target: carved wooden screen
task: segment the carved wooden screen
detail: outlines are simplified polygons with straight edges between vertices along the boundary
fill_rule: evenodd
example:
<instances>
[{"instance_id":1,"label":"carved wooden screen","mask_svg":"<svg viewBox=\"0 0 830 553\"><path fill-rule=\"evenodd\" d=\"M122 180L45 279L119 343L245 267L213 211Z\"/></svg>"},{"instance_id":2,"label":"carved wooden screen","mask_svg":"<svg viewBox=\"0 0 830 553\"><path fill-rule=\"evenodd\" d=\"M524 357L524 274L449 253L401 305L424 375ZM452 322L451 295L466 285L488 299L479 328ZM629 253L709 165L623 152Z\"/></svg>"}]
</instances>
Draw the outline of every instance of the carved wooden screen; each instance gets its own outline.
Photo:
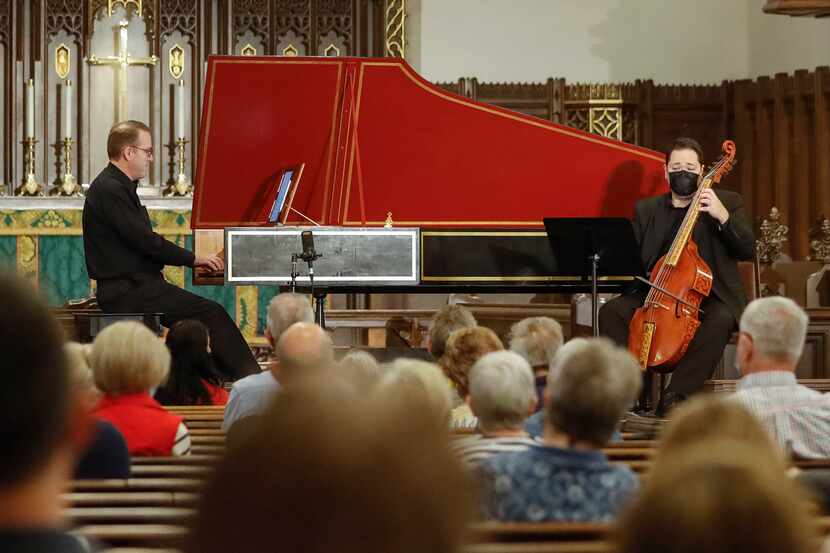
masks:
<instances>
[{"instance_id":1,"label":"carved wooden screen","mask_svg":"<svg viewBox=\"0 0 830 553\"><path fill-rule=\"evenodd\" d=\"M322 56L371 55L383 55L383 32L384 2L380 0L232 0L230 8L223 15L230 19L230 52L239 55L318 55Z\"/></svg>"},{"instance_id":2,"label":"carved wooden screen","mask_svg":"<svg viewBox=\"0 0 830 553\"><path fill-rule=\"evenodd\" d=\"M2 120L5 131L0 137L0 152L2 152L2 182L6 183L10 181L14 172L13 163L15 153L14 134L11 130L15 128L15 122L13 103L15 90L14 86L12 34L12 0L0 0L0 49L2 49L2 56L0 56L0 66L2 66L2 91L0 91L0 109L2 109Z\"/></svg>"}]
</instances>

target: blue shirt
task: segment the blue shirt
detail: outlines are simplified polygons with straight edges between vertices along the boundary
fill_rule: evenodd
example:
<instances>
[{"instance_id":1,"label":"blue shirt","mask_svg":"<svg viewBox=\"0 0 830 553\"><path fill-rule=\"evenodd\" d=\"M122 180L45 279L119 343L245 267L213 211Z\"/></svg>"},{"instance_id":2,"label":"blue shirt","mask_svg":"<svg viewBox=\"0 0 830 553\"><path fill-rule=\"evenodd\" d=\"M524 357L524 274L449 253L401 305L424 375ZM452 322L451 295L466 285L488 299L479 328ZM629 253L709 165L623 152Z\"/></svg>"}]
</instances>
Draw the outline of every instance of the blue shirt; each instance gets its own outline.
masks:
<instances>
[{"instance_id":1,"label":"blue shirt","mask_svg":"<svg viewBox=\"0 0 830 553\"><path fill-rule=\"evenodd\" d=\"M542 436L544 427L544 411L538 411L527 418L524 424L524 430L528 433L531 438L538 438ZM608 442L619 442L623 440L622 435L619 431L614 431Z\"/></svg>"},{"instance_id":2,"label":"blue shirt","mask_svg":"<svg viewBox=\"0 0 830 553\"><path fill-rule=\"evenodd\" d=\"M605 522L613 520L629 498L639 489L639 479L628 467L611 465L602 451L586 451L534 445L521 452L499 454L482 463L481 469L487 489L484 512L490 518L506 522Z\"/></svg>"},{"instance_id":3,"label":"blue shirt","mask_svg":"<svg viewBox=\"0 0 830 553\"><path fill-rule=\"evenodd\" d=\"M225 408L222 429L226 433L235 421L249 416L261 414L266 410L274 396L281 387L270 371L264 371L258 374L251 375L234 382Z\"/></svg>"}]
</instances>

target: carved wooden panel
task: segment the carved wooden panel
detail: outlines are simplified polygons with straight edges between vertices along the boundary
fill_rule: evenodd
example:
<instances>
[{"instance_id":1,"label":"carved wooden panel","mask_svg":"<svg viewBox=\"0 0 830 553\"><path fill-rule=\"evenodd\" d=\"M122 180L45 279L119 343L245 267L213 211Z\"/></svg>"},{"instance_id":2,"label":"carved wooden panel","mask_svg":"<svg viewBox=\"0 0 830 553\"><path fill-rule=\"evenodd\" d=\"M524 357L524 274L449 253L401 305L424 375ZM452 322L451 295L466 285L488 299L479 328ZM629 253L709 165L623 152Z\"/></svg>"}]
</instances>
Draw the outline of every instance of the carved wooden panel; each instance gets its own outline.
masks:
<instances>
[{"instance_id":1,"label":"carved wooden panel","mask_svg":"<svg viewBox=\"0 0 830 553\"><path fill-rule=\"evenodd\" d=\"M169 35L177 31L195 42L197 35L198 9L198 0L159 0L159 28L160 42L163 43Z\"/></svg>"},{"instance_id":2,"label":"carved wooden panel","mask_svg":"<svg viewBox=\"0 0 830 553\"><path fill-rule=\"evenodd\" d=\"M249 31L255 35L261 37L263 41L267 45L270 34L270 13L268 0L233 0L232 7L232 33L234 38L244 34Z\"/></svg>"},{"instance_id":3,"label":"carved wooden panel","mask_svg":"<svg viewBox=\"0 0 830 553\"><path fill-rule=\"evenodd\" d=\"M356 3L351 0L259 0L232 0L232 33L234 48L244 46L236 43L239 38L249 33L260 39L265 46L265 52L255 52L259 54L296 55L319 55L340 56L354 54L356 39L355 33ZM356 10L363 14L365 10Z\"/></svg>"},{"instance_id":4,"label":"carved wooden panel","mask_svg":"<svg viewBox=\"0 0 830 553\"><path fill-rule=\"evenodd\" d=\"M47 41L62 31L81 40L83 36L83 8L84 0L47 0L46 19L46 27Z\"/></svg>"},{"instance_id":5,"label":"carved wooden panel","mask_svg":"<svg viewBox=\"0 0 830 553\"><path fill-rule=\"evenodd\" d=\"M11 14L12 0L0 0L0 43L4 44L8 46L10 44L11 28L12 21L11 20Z\"/></svg>"},{"instance_id":6,"label":"carved wooden panel","mask_svg":"<svg viewBox=\"0 0 830 553\"><path fill-rule=\"evenodd\" d=\"M476 78L463 78L454 83L437 83L440 87L451 92L462 95L471 99L495 105L558 123L562 123L564 112L565 79L549 79L544 83L479 83Z\"/></svg>"},{"instance_id":7,"label":"carved wooden panel","mask_svg":"<svg viewBox=\"0 0 830 553\"><path fill-rule=\"evenodd\" d=\"M311 4L316 8L316 54L321 55L350 55L353 50L353 17L351 0L317 0Z\"/></svg>"},{"instance_id":8,"label":"carved wooden panel","mask_svg":"<svg viewBox=\"0 0 830 553\"><path fill-rule=\"evenodd\" d=\"M144 0L141 4L141 16L146 23L146 34L151 45L151 54L157 54L156 41L155 42L157 22L155 6L158 0ZM85 35L87 40L89 40L94 29L93 23L96 16L105 13L110 4L108 0L85 0L88 2L87 6ZM136 4L129 2L127 6L127 10L137 10ZM113 3L113 10L122 6L122 2Z\"/></svg>"},{"instance_id":9,"label":"carved wooden panel","mask_svg":"<svg viewBox=\"0 0 830 553\"><path fill-rule=\"evenodd\" d=\"M312 3L308 0L276 0L274 15L274 53L282 55L312 55L312 51L310 39L312 35Z\"/></svg>"}]
</instances>

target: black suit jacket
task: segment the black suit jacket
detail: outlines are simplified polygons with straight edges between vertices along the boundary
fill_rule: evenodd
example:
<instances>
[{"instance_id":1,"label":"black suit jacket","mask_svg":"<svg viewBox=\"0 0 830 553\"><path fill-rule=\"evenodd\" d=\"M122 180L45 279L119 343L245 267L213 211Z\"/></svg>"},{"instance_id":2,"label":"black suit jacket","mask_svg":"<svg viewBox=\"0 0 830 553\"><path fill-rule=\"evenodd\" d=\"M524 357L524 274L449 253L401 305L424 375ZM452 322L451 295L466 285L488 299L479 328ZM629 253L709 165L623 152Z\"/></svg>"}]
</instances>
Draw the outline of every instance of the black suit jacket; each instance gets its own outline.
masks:
<instances>
[{"instance_id":1,"label":"black suit jacket","mask_svg":"<svg viewBox=\"0 0 830 553\"><path fill-rule=\"evenodd\" d=\"M713 274L712 294L724 302L738 321L746 303L746 299L737 265L737 260L753 260L755 255L755 239L744 209L742 197L736 192L719 189L715 192L731 215L723 226L707 213L701 213L693 233L693 238L703 259L709 266ZM645 199L637 203L634 221L634 231L640 247L644 264L650 272L662 253L670 232L671 194L667 194Z\"/></svg>"}]
</instances>

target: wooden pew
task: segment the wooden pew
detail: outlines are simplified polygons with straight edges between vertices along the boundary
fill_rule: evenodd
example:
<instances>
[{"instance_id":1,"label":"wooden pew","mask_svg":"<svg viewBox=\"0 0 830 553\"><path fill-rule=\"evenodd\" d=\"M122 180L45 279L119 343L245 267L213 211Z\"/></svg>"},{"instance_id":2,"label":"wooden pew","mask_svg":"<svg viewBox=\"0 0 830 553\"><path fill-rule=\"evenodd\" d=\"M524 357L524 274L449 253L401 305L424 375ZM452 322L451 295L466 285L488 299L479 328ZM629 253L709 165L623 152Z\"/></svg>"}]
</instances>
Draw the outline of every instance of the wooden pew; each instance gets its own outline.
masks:
<instances>
[{"instance_id":1,"label":"wooden pew","mask_svg":"<svg viewBox=\"0 0 830 553\"><path fill-rule=\"evenodd\" d=\"M225 451L225 445L196 445L191 447L192 454L199 455L212 455L214 456L223 454Z\"/></svg>"},{"instance_id":2,"label":"wooden pew","mask_svg":"<svg viewBox=\"0 0 830 553\"><path fill-rule=\"evenodd\" d=\"M182 464L161 464L157 465L139 464L135 464L131 466L131 474L133 478L204 478L211 474L213 469L209 466Z\"/></svg>"},{"instance_id":3,"label":"wooden pew","mask_svg":"<svg viewBox=\"0 0 830 553\"><path fill-rule=\"evenodd\" d=\"M108 548L105 553L181 553L179 549L159 548L133 547L118 547L114 548Z\"/></svg>"},{"instance_id":4,"label":"wooden pew","mask_svg":"<svg viewBox=\"0 0 830 553\"><path fill-rule=\"evenodd\" d=\"M163 547L179 547L187 531L186 527L167 524L108 524L104 525L86 525L76 528L73 533L114 546Z\"/></svg>"},{"instance_id":5,"label":"wooden pew","mask_svg":"<svg viewBox=\"0 0 830 553\"><path fill-rule=\"evenodd\" d=\"M212 466L219 462L222 457L214 455L192 455L178 456L153 457L135 456L131 458L131 465L189 465Z\"/></svg>"},{"instance_id":6,"label":"wooden pew","mask_svg":"<svg viewBox=\"0 0 830 553\"><path fill-rule=\"evenodd\" d=\"M587 541L583 542L575 541L573 542L543 542L521 543L486 543L465 545L460 549L461 553L612 553L614 549L612 544L604 541Z\"/></svg>"},{"instance_id":7,"label":"wooden pew","mask_svg":"<svg viewBox=\"0 0 830 553\"><path fill-rule=\"evenodd\" d=\"M61 500L69 507L116 507L121 506L128 507L193 507L198 503L199 495L195 493L185 492L147 492L126 491L122 492L72 492L62 494Z\"/></svg>"},{"instance_id":8,"label":"wooden pew","mask_svg":"<svg viewBox=\"0 0 830 553\"><path fill-rule=\"evenodd\" d=\"M606 553L614 550L611 533L613 528L612 524L598 523L514 523L484 522L471 525L469 535L470 543L462 547L462 553ZM820 536L827 536L830 532L830 517L816 517L815 524Z\"/></svg>"},{"instance_id":9,"label":"wooden pew","mask_svg":"<svg viewBox=\"0 0 830 553\"><path fill-rule=\"evenodd\" d=\"M83 492L200 492L204 484L204 479L184 478L132 478L128 479L88 480L72 480L67 491L72 493Z\"/></svg>"},{"instance_id":10,"label":"wooden pew","mask_svg":"<svg viewBox=\"0 0 830 553\"><path fill-rule=\"evenodd\" d=\"M131 547L118 547L114 548L108 548L105 553L181 553L181 551L177 549L161 548L132 547Z\"/></svg>"},{"instance_id":11,"label":"wooden pew","mask_svg":"<svg viewBox=\"0 0 830 553\"><path fill-rule=\"evenodd\" d=\"M94 524L132 524L136 525L149 524L187 524L192 520L196 512L193 508L175 507L137 507L131 506L97 507L73 507L64 509L63 513L65 518L74 526Z\"/></svg>"}]
</instances>

